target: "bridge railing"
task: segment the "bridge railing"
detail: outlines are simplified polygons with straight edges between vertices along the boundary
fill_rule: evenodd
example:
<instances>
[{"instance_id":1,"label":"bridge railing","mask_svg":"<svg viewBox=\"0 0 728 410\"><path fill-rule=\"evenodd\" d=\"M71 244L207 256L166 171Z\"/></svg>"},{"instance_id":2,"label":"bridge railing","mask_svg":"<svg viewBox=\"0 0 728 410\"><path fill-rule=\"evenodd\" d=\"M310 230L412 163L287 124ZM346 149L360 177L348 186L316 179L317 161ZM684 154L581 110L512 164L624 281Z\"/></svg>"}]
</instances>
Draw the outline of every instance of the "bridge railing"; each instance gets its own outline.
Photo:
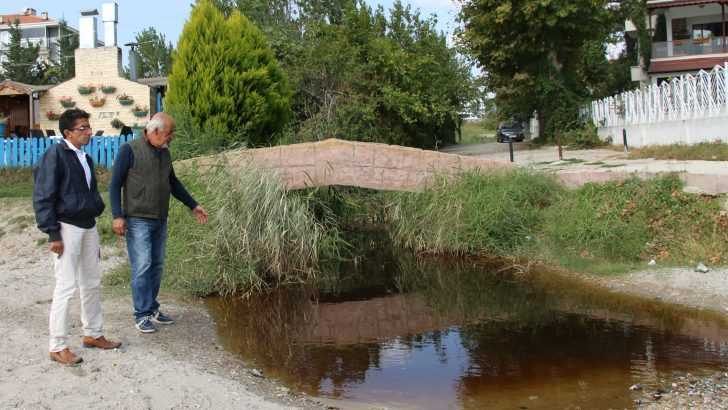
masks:
<instances>
[{"instance_id":1,"label":"bridge railing","mask_svg":"<svg viewBox=\"0 0 728 410\"><path fill-rule=\"evenodd\" d=\"M35 165L49 147L62 140L59 138L0 138L0 168L18 168L31 167ZM83 151L90 155L96 165L102 167L111 168L120 146L124 143L134 139L133 135L127 136L104 136L92 137L90 143L83 147Z\"/></svg>"}]
</instances>

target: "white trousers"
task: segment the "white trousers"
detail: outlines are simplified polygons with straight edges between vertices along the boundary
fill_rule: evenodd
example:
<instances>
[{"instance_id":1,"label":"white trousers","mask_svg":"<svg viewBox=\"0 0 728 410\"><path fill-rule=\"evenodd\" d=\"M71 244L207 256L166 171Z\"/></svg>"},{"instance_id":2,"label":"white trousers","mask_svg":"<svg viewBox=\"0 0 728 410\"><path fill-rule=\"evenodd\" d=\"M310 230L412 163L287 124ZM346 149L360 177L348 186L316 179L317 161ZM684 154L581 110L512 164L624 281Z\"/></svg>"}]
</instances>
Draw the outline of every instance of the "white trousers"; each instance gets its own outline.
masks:
<instances>
[{"instance_id":1,"label":"white trousers","mask_svg":"<svg viewBox=\"0 0 728 410\"><path fill-rule=\"evenodd\" d=\"M53 254L55 275L55 288L49 317L50 352L60 351L68 347L67 342L69 335L69 303L78 287L80 292L81 308L81 318L84 336L90 336L98 339L102 334L103 323L101 305L101 294L100 243L96 227L85 229L61 222L61 235L64 247L62 255Z\"/></svg>"}]
</instances>

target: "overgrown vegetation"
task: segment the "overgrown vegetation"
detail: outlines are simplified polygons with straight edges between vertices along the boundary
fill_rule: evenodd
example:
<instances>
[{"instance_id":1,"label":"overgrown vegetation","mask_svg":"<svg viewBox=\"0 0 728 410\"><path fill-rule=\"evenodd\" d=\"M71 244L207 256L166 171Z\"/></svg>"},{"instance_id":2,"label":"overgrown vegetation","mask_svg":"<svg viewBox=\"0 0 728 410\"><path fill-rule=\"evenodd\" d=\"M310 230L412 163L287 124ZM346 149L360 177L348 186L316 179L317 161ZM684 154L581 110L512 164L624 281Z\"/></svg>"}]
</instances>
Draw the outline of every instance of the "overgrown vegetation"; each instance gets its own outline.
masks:
<instances>
[{"instance_id":1,"label":"overgrown vegetation","mask_svg":"<svg viewBox=\"0 0 728 410\"><path fill-rule=\"evenodd\" d=\"M165 280L170 287L199 295L259 292L271 285L311 281L318 272L319 262L325 259L336 259L338 250L344 247L339 237L335 222L328 220L328 212L314 216L309 202L305 198L287 193L277 179L271 175L253 168L237 168L233 174L221 167L202 175L194 173L182 176L188 188L211 212L210 222L206 225L195 224L186 207L174 202L170 210L167 249L168 264Z\"/></svg>"},{"instance_id":2,"label":"overgrown vegetation","mask_svg":"<svg viewBox=\"0 0 728 410\"><path fill-rule=\"evenodd\" d=\"M480 121L467 121L462 124L460 138L458 142L461 144L468 144L488 142L494 141L495 132L497 125L490 122Z\"/></svg>"},{"instance_id":3,"label":"overgrown vegetation","mask_svg":"<svg viewBox=\"0 0 728 410\"><path fill-rule=\"evenodd\" d=\"M578 127L569 129L561 133L559 141L562 145L566 145L570 149L591 149L596 147L605 146L607 143L599 138L596 127L590 123L589 124L585 124Z\"/></svg>"},{"instance_id":4,"label":"overgrown vegetation","mask_svg":"<svg viewBox=\"0 0 728 410\"><path fill-rule=\"evenodd\" d=\"M433 186L422 193L405 193L396 195L392 216L392 232L396 242L400 245L420 252L469 254L484 253L501 256L521 252L533 242L543 220L543 210L556 200L561 189L551 177L522 170L484 174L467 173L456 181L445 178L439 179Z\"/></svg>"},{"instance_id":5,"label":"overgrown vegetation","mask_svg":"<svg viewBox=\"0 0 728 410\"><path fill-rule=\"evenodd\" d=\"M392 217L394 239L402 245L424 252L515 256L528 261L542 261L553 265L593 272L596 265L599 271L625 270L642 261L653 259L670 264L684 264L699 261L714 264L725 263L728 253L728 216L721 212L718 200L682 192L682 183L677 177L671 176L645 181L634 179L619 183L588 184L576 190L563 190L545 176L516 171L489 175L470 174L456 183L442 184L421 194L401 194Z\"/></svg>"},{"instance_id":6,"label":"overgrown vegetation","mask_svg":"<svg viewBox=\"0 0 728 410\"><path fill-rule=\"evenodd\" d=\"M660 146L652 146L641 148L630 148L629 159L651 158L663 160L671 159L676 160L695 160L718 161L728 161L728 144L719 141L713 142L705 142L692 145L676 144Z\"/></svg>"}]
</instances>

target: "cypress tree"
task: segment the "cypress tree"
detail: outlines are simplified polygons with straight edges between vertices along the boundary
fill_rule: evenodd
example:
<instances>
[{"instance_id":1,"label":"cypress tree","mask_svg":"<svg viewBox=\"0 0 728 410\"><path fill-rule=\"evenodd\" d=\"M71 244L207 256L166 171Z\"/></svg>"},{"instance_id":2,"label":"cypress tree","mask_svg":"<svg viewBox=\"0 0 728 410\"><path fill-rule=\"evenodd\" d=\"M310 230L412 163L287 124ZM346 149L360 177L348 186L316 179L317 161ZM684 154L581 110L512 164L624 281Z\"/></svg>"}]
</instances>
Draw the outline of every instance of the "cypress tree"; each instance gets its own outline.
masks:
<instances>
[{"instance_id":1,"label":"cypress tree","mask_svg":"<svg viewBox=\"0 0 728 410\"><path fill-rule=\"evenodd\" d=\"M244 16L236 10L226 17L208 0L201 0L196 4L180 38L168 82L169 88L166 98L166 104L170 111L184 116L183 122L196 131L178 133L184 145L211 148L219 148L243 142L250 146L265 145L274 141L275 135L285 124L289 116L290 92L286 80L263 33Z\"/></svg>"}]
</instances>

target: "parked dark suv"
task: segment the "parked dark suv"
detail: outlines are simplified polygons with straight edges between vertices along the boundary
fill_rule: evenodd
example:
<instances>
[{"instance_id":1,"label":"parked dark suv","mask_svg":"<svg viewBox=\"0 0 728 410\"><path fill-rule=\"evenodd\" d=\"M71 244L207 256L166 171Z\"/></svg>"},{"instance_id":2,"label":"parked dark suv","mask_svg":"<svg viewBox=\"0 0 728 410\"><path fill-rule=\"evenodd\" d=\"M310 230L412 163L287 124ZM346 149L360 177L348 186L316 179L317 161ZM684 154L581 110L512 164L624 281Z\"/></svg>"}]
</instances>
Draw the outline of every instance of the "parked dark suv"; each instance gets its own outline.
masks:
<instances>
[{"instance_id":1,"label":"parked dark suv","mask_svg":"<svg viewBox=\"0 0 728 410\"><path fill-rule=\"evenodd\" d=\"M499 124L496 133L496 140L501 143L510 141L519 142L524 140L525 136L525 132L521 123L515 122L503 122Z\"/></svg>"}]
</instances>

